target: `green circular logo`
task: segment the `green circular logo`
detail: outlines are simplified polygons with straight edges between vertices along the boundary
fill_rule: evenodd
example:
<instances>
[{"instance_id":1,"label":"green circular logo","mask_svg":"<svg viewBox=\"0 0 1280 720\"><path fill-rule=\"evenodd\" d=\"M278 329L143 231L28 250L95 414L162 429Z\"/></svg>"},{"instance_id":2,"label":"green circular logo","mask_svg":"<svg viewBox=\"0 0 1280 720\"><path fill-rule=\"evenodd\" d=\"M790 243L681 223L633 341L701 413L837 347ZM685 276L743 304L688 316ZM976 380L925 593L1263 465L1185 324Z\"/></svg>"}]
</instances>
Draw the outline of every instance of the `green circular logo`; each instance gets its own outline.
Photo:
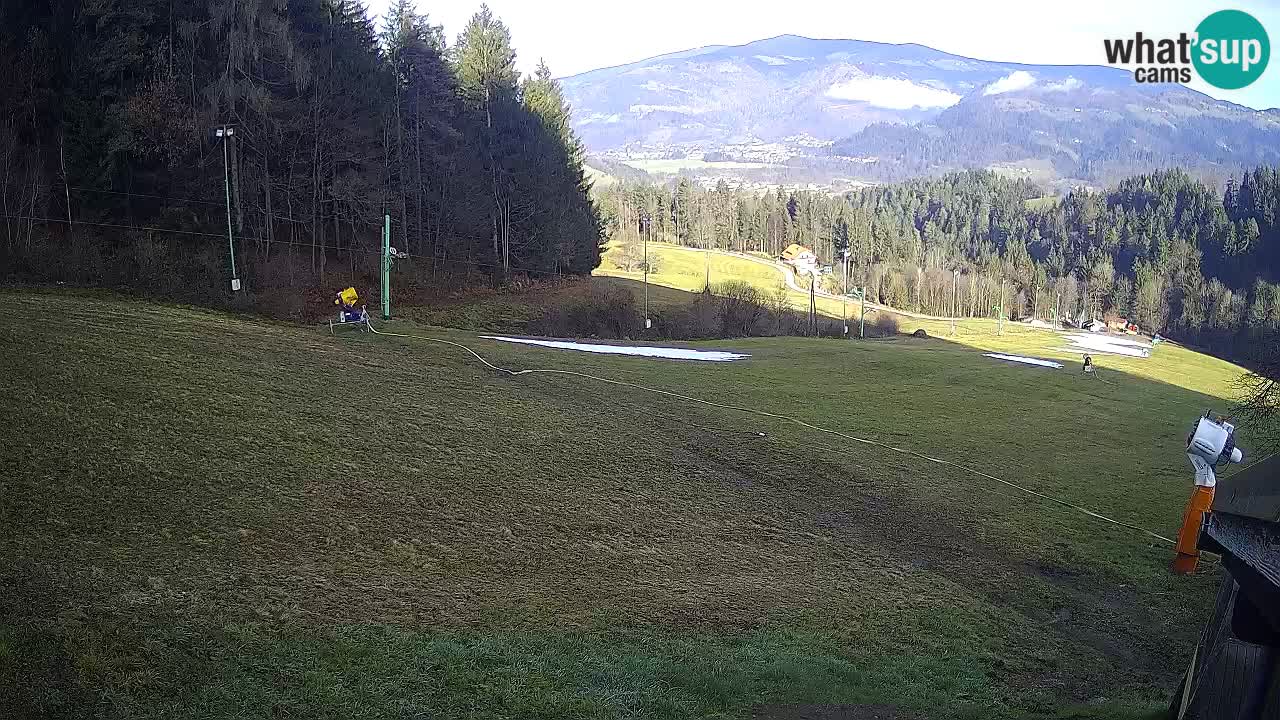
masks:
<instances>
[{"instance_id":1,"label":"green circular logo","mask_svg":"<svg viewBox=\"0 0 1280 720\"><path fill-rule=\"evenodd\" d=\"M1198 39L1192 52L1192 60L1200 77L1213 86L1223 89L1237 89L1245 87L1261 76L1268 63L1270 51L1268 35L1260 22L1248 13L1237 10L1222 10L1209 15L1196 28Z\"/></svg>"}]
</instances>

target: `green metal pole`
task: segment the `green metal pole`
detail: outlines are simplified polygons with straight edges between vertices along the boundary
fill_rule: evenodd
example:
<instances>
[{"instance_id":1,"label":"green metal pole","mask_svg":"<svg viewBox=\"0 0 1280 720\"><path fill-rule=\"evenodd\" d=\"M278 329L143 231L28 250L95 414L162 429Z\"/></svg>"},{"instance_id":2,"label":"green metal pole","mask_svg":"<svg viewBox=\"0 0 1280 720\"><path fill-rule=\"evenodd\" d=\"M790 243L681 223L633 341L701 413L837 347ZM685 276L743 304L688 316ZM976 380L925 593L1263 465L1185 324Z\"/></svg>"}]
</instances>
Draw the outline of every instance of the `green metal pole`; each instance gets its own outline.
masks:
<instances>
[{"instance_id":1,"label":"green metal pole","mask_svg":"<svg viewBox=\"0 0 1280 720\"><path fill-rule=\"evenodd\" d=\"M382 301L382 320L390 320L390 280L389 273L392 260L390 252L390 215L386 214L384 218L382 253L381 293Z\"/></svg>"},{"instance_id":2,"label":"green metal pole","mask_svg":"<svg viewBox=\"0 0 1280 720\"><path fill-rule=\"evenodd\" d=\"M229 164L227 144L229 140L228 130L224 127L223 132L224 170L224 182L226 198L226 207L230 263L232 278L232 288L235 292L240 289L240 285L235 264L231 209L230 201Z\"/></svg>"}]
</instances>

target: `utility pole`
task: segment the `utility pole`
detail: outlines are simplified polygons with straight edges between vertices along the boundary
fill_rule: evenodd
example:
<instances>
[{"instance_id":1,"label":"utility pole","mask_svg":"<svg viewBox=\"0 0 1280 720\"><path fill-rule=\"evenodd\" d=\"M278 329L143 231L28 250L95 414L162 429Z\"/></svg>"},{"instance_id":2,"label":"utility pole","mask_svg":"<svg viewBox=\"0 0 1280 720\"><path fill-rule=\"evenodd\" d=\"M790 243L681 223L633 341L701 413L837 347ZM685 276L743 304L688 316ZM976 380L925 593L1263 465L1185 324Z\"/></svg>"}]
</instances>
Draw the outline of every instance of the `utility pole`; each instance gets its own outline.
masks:
<instances>
[{"instance_id":1,"label":"utility pole","mask_svg":"<svg viewBox=\"0 0 1280 720\"><path fill-rule=\"evenodd\" d=\"M644 231L643 241L644 251L644 306L645 330L651 328L651 320L649 314L649 299L648 282L649 266L647 248L649 236L648 230L651 225L651 219L647 211L642 220L642 227Z\"/></svg>"},{"instance_id":2,"label":"utility pole","mask_svg":"<svg viewBox=\"0 0 1280 720\"><path fill-rule=\"evenodd\" d=\"M1005 282L1002 278L1000 286L998 301L998 325L997 334L1002 336L1004 321L1003 303L1004 297L1004 288Z\"/></svg>"},{"instance_id":3,"label":"utility pole","mask_svg":"<svg viewBox=\"0 0 1280 720\"><path fill-rule=\"evenodd\" d=\"M710 250L710 238L704 234L704 246L705 268L705 286L708 292L710 291L710 272L709 268Z\"/></svg>"},{"instance_id":4,"label":"utility pole","mask_svg":"<svg viewBox=\"0 0 1280 720\"><path fill-rule=\"evenodd\" d=\"M953 269L953 298L951 331L953 336L956 334L956 320L958 309L958 277L959 273L958 269Z\"/></svg>"},{"instance_id":5,"label":"utility pole","mask_svg":"<svg viewBox=\"0 0 1280 720\"><path fill-rule=\"evenodd\" d=\"M866 286L863 285L860 292L861 306L860 331L859 339L865 339L865 321L866 299Z\"/></svg>"},{"instance_id":6,"label":"utility pole","mask_svg":"<svg viewBox=\"0 0 1280 720\"><path fill-rule=\"evenodd\" d=\"M816 277L814 273L810 273L809 306L809 317L810 335L817 337L816 307L815 294Z\"/></svg>"},{"instance_id":7,"label":"utility pole","mask_svg":"<svg viewBox=\"0 0 1280 720\"><path fill-rule=\"evenodd\" d=\"M849 331L847 312L848 278L848 251L846 247L843 253L843 274L841 290L842 304L842 313L843 335L847 338Z\"/></svg>"},{"instance_id":8,"label":"utility pole","mask_svg":"<svg viewBox=\"0 0 1280 720\"><path fill-rule=\"evenodd\" d=\"M679 211L679 184L677 180L676 186L673 192L673 221L675 236L675 244L684 247L680 234Z\"/></svg>"},{"instance_id":9,"label":"utility pole","mask_svg":"<svg viewBox=\"0 0 1280 720\"><path fill-rule=\"evenodd\" d=\"M74 227L72 219L72 214L71 203L69 193L69 181L66 170L65 157L65 133L61 133L59 137L59 148L61 172L64 183L64 195L66 206L68 229L69 234L74 235Z\"/></svg>"},{"instance_id":10,"label":"utility pole","mask_svg":"<svg viewBox=\"0 0 1280 720\"><path fill-rule=\"evenodd\" d=\"M226 208L230 265L232 277L231 282L232 292L241 290L241 284L236 271L234 246L232 226L230 181L230 174L228 150L228 142L234 134L234 127L230 125L225 125L215 128L215 135L222 140L224 160L224 182L226 198Z\"/></svg>"}]
</instances>

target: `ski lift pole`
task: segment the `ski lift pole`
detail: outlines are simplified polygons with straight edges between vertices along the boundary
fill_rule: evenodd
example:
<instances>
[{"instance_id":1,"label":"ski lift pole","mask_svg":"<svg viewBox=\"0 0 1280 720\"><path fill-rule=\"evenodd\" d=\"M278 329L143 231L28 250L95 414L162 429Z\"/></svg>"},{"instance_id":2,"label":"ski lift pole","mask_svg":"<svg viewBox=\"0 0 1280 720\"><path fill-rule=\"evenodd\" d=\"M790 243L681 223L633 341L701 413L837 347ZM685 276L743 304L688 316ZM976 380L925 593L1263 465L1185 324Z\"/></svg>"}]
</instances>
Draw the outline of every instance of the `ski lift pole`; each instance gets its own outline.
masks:
<instances>
[{"instance_id":1,"label":"ski lift pole","mask_svg":"<svg viewBox=\"0 0 1280 720\"><path fill-rule=\"evenodd\" d=\"M392 260L390 245L390 237L391 227L390 214L385 214L382 238L381 280L382 320L390 320L390 271Z\"/></svg>"}]
</instances>

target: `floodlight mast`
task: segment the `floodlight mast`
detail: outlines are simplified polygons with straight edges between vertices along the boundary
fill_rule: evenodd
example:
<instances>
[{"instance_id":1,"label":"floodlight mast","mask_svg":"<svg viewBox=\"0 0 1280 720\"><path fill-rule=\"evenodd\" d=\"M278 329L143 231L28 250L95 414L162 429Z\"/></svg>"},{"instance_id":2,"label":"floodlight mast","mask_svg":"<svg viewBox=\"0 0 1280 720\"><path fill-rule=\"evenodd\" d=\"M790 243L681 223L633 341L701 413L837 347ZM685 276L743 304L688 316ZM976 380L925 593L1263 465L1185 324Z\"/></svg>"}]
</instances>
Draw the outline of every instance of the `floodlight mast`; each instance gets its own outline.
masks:
<instances>
[{"instance_id":1,"label":"floodlight mast","mask_svg":"<svg viewBox=\"0 0 1280 720\"><path fill-rule=\"evenodd\" d=\"M223 125L215 128L215 136L221 139L223 148L224 162L224 181L226 204L227 228L231 275L231 287L233 292L241 290L241 284L237 274L236 266L232 224L230 184L229 177L229 158L227 145L230 138L234 136L234 125Z\"/></svg>"}]
</instances>

